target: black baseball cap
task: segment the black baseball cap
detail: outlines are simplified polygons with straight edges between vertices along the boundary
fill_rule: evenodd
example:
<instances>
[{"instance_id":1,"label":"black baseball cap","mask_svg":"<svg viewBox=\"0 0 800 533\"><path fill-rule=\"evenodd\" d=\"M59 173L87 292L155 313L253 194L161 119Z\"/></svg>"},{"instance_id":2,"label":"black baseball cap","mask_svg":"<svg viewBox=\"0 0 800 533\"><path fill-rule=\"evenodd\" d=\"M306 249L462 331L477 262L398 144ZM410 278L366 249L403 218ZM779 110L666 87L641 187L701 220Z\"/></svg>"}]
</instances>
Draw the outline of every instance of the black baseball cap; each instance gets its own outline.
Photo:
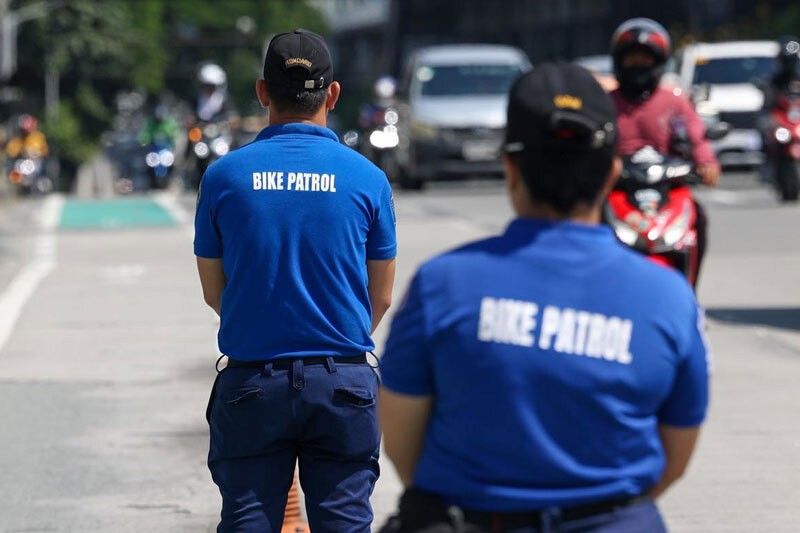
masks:
<instances>
[{"instance_id":1,"label":"black baseball cap","mask_svg":"<svg viewBox=\"0 0 800 533\"><path fill-rule=\"evenodd\" d=\"M322 37L312 32L301 29L279 34L271 39L265 58L263 73L264 77L270 87L294 90L312 90L326 88L333 80L333 72L331 56L328 48Z\"/></svg>"},{"instance_id":2,"label":"black baseball cap","mask_svg":"<svg viewBox=\"0 0 800 533\"><path fill-rule=\"evenodd\" d=\"M507 124L504 150L508 153L573 153L578 154L598 150L613 153L616 148L617 133L615 105L588 70L573 63L544 63L517 79L511 88L507 111Z\"/></svg>"}]
</instances>

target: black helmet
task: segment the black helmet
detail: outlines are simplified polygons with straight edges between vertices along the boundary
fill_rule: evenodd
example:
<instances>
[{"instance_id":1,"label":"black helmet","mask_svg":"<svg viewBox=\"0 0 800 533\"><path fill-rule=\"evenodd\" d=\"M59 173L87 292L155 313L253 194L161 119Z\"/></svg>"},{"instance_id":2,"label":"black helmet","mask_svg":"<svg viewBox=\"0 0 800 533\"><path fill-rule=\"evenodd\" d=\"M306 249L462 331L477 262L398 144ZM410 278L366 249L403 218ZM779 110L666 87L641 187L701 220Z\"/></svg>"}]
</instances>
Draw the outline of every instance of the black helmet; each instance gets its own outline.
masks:
<instances>
[{"instance_id":1,"label":"black helmet","mask_svg":"<svg viewBox=\"0 0 800 533\"><path fill-rule=\"evenodd\" d=\"M611 41L610 53L612 57L614 68L614 72L620 85L620 89L625 96L632 98L642 98L647 96L656 88L665 69L666 62L671 53L671 42L668 32L662 25L655 21L647 18L635 18L622 23L613 34ZM625 54L634 50L644 51L654 57L656 63L651 67L622 67L622 60Z\"/></svg>"},{"instance_id":2,"label":"black helmet","mask_svg":"<svg viewBox=\"0 0 800 533\"><path fill-rule=\"evenodd\" d=\"M789 78L793 78L800 77L800 41L797 37L791 36L785 36L780 38L778 42L780 47L777 58L778 64L779 75Z\"/></svg>"}]
</instances>

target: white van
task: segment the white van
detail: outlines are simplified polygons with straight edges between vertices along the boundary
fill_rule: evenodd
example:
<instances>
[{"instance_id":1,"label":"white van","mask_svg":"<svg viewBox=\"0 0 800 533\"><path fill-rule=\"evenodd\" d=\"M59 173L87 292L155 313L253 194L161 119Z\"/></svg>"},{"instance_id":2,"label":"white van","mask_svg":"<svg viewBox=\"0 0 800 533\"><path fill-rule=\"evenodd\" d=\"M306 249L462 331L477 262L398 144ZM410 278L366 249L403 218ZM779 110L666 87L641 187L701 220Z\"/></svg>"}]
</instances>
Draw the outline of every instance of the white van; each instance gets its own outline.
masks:
<instances>
[{"instance_id":1,"label":"white van","mask_svg":"<svg viewBox=\"0 0 800 533\"><path fill-rule=\"evenodd\" d=\"M773 73L776 65L775 58L780 48L776 41L731 41L715 43L700 43L688 46L678 52L670 69L682 87L690 92L703 85L708 91L708 104L719 112L721 120L730 124L733 130L725 137L713 143L722 165L736 165L755 166L762 162L762 139L757 127L758 116L763 106L763 92L754 84L758 80L767 80Z\"/></svg>"},{"instance_id":2,"label":"white van","mask_svg":"<svg viewBox=\"0 0 800 533\"><path fill-rule=\"evenodd\" d=\"M515 79L531 67L525 52L513 47L500 45L463 45L426 46L414 52L407 61L400 84L399 99L398 148L396 153L400 184L404 188L421 189L426 182L445 176L502 174L499 152L504 133L506 109L509 89Z\"/></svg>"}]
</instances>

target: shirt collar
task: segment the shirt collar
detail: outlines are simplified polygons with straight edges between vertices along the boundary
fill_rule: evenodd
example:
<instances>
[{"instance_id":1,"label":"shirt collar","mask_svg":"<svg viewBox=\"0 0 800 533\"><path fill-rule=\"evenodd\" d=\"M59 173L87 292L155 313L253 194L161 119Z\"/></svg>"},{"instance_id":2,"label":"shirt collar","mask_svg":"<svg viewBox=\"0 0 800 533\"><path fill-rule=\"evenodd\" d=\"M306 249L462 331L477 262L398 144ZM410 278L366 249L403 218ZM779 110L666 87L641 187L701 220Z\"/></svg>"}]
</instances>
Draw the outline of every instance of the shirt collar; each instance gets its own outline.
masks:
<instances>
[{"instance_id":1,"label":"shirt collar","mask_svg":"<svg viewBox=\"0 0 800 533\"><path fill-rule=\"evenodd\" d=\"M308 135L321 137L330 139L338 143L340 138L331 130L325 127L303 123L288 123L286 124L273 125L263 129L256 138L256 140L263 140L272 138L281 135Z\"/></svg>"},{"instance_id":2,"label":"shirt collar","mask_svg":"<svg viewBox=\"0 0 800 533\"><path fill-rule=\"evenodd\" d=\"M563 220L557 221L533 218L516 218L511 221L506 229L505 235L509 237L532 240L540 235L561 235L586 239L590 241L601 242L605 241L612 242L616 239L612 230L606 224L598 224L594 225Z\"/></svg>"}]
</instances>

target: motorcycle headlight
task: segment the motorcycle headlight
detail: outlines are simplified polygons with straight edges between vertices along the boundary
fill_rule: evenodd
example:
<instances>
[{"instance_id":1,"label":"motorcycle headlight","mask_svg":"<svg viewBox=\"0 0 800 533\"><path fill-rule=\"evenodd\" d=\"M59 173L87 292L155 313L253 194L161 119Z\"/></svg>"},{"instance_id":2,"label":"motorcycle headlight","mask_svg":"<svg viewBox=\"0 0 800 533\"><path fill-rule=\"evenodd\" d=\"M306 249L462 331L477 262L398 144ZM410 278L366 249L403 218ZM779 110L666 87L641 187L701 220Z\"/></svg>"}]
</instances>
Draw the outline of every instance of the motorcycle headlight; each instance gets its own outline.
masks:
<instances>
[{"instance_id":1,"label":"motorcycle headlight","mask_svg":"<svg viewBox=\"0 0 800 533\"><path fill-rule=\"evenodd\" d=\"M194 146L193 150L196 156L201 159L207 158L210 152L208 145L204 142L199 142Z\"/></svg>"},{"instance_id":2,"label":"motorcycle headlight","mask_svg":"<svg viewBox=\"0 0 800 533\"><path fill-rule=\"evenodd\" d=\"M31 159L27 159L20 162L19 171L24 175L28 175L32 174L35 170L35 164Z\"/></svg>"},{"instance_id":3,"label":"motorcycle headlight","mask_svg":"<svg viewBox=\"0 0 800 533\"><path fill-rule=\"evenodd\" d=\"M423 140L435 140L439 135L439 130L437 127L427 123L419 121L413 121L410 128L412 136L416 137Z\"/></svg>"},{"instance_id":4,"label":"motorcycle headlight","mask_svg":"<svg viewBox=\"0 0 800 533\"><path fill-rule=\"evenodd\" d=\"M606 205L606 217L619 240L628 246L634 247L638 239L638 232L626 223L615 216L612 210Z\"/></svg>"},{"instance_id":5,"label":"motorcycle headlight","mask_svg":"<svg viewBox=\"0 0 800 533\"><path fill-rule=\"evenodd\" d=\"M211 147L213 151L217 156L221 157L225 155L229 152L230 148L229 143L225 140L221 138L213 140Z\"/></svg>"},{"instance_id":6,"label":"motorcycle headlight","mask_svg":"<svg viewBox=\"0 0 800 533\"><path fill-rule=\"evenodd\" d=\"M775 138L779 143L784 144L790 142L791 138L791 133L788 129L783 127L778 127L775 132Z\"/></svg>"},{"instance_id":7,"label":"motorcycle headlight","mask_svg":"<svg viewBox=\"0 0 800 533\"><path fill-rule=\"evenodd\" d=\"M203 134L208 138L218 137L220 131L219 127L215 124L207 124L203 130Z\"/></svg>"},{"instance_id":8,"label":"motorcycle headlight","mask_svg":"<svg viewBox=\"0 0 800 533\"><path fill-rule=\"evenodd\" d=\"M647 170L648 183L654 183L660 181L664 176L665 171L665 167L661 165L651 165Z\"/></svg>"},{"instance_id":9,"label":"motorcycle headlight","mask_svg":"<svg viewBox=\"0 0 800 533\"><path fill-rule=\"evenodd\" d=\"M399 143L399 138L396 127L392 126L387 126L380 130L376 130L371 133L369 139L371 145L378 149L387 149L396 147Z\"/></svg>"},{"instance_id":10,"label":"motorcycle headlight","mask_svg":"<svg viewBox=\"0 0 800 533\"><path fill-rule=\"evenodd\" d=\"M399 119L399 115L396 111L392 109L387 109L384 115L384 119L387 125L393 126L397 124Z\"/></svg>"},{"instance_id":11,"label":"motorcycle headlight","mask_svg":"<svg viewBox=\"0 0 800 533\"><path fill-rule=\"evenodd\" d=\"M175 157L172 151L168 150L162 150L159 156L159 160L162 166L167 167L171 167L175 161Z\"/></svg>"},{"instance_id":12,"label":"motorcycle headlight","mask_svg":"<svg viewBox=\"0 0 800 533\"><path fill-rule=\"evenodd\" d=\"M665 230L662 238L665 245L671 248L675 246L686 233L689 229L691 215L691 211L688 202L684 207L680 215L673 220Z\"/></svg>"},{"instance_id":13,"label":"motorcycle headlight","mask_svg":"<svg viewBox=\"0 0 800 533\"><path fill-rule=\"evenodd\" d=\"M158 154L154 152L149 152L146 156L145 160L148 167L153 168L157 167L160 162L160 158Z\"/></svg>"}]
</instances>

